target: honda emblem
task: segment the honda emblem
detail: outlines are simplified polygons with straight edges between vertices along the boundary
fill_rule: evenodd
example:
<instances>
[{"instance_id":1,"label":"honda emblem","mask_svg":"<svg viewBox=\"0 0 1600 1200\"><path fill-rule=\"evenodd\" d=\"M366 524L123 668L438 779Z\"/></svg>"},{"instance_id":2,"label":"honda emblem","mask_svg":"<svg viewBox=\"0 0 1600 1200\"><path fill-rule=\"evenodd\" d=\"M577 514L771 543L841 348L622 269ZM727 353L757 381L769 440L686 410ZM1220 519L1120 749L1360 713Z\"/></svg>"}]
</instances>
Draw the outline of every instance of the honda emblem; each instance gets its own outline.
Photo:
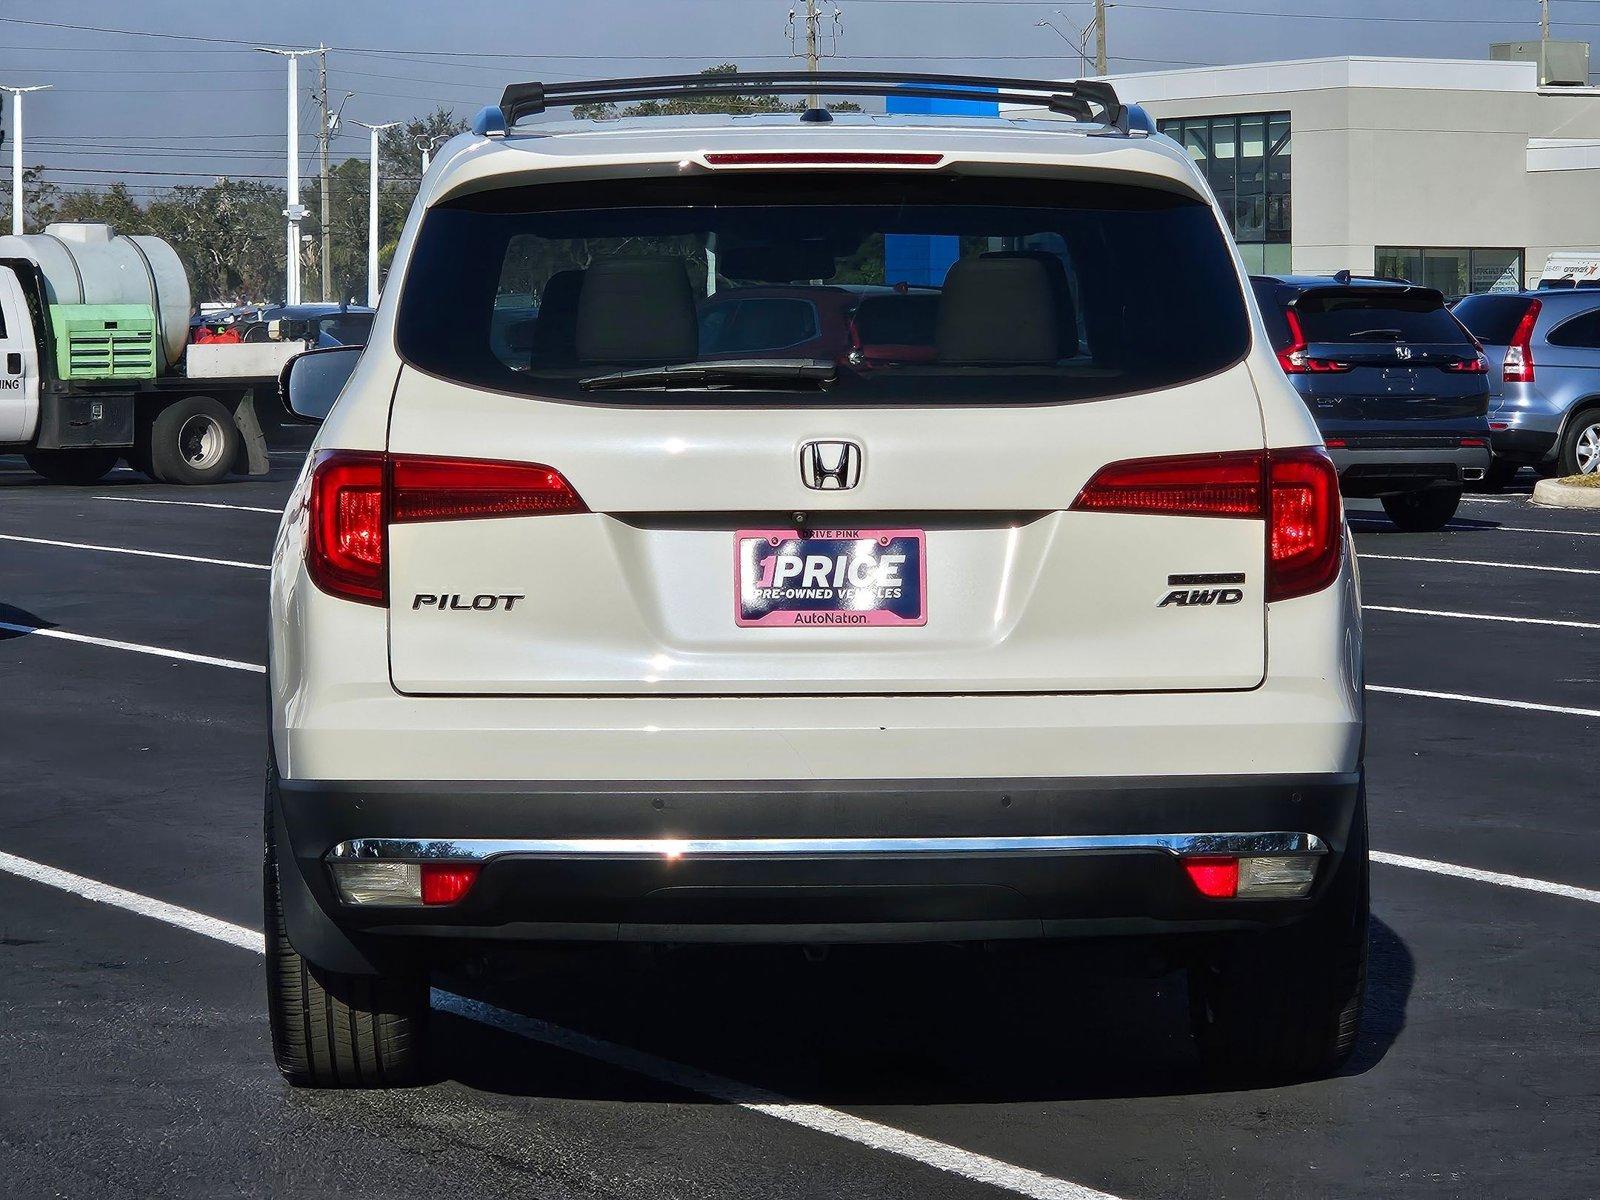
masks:
<instances>
[{"instance_id":1,"label":"honda emblem","mask_svg":"<svg viewBox=\"0 0 1600 1200\"><path fill-rule=\"evenodd\" d=\"M856 487L860 480L863 460L862 448L856 442L840 441L808 441L800 447L800 471L802 480L806 487L813 490L844 490Z\"/></svg>"}]
</instances>

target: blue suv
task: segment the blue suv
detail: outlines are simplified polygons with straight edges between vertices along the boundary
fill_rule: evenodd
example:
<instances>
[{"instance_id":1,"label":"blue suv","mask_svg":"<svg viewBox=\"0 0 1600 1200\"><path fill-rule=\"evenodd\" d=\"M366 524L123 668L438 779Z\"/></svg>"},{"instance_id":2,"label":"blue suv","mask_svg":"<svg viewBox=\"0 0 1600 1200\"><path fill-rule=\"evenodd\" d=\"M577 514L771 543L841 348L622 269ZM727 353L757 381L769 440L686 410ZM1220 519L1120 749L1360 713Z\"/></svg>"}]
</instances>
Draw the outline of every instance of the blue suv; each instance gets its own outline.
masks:
<instances>
[{"instance_id":1,"label":"blue suv","mask_svg":"<svg viewBox=\"0 0 1600 1200\"><path fill-rule=\"evenodd\" d=\"M1488 361L1475 339L1451 312L1440 291L1399 281L1364 278L1342 272L1332 276L1253 277L1252 282L1277 358L1312 413L1339 470L1341 491L1349 498L1378 498L1392 521L1403 530L1439 530L1456 514L1465 484L1483 481L1490 465Z\"/></svg>"}]
</instances>

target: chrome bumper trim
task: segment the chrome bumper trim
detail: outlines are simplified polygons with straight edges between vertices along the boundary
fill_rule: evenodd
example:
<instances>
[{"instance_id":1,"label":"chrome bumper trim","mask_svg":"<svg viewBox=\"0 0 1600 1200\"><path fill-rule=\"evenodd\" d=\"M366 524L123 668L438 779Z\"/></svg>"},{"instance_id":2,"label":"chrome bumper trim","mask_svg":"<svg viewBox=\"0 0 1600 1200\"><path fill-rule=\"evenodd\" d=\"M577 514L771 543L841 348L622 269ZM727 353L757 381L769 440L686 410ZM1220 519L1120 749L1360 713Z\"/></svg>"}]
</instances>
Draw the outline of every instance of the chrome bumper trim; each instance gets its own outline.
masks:
<instances>
[{"instance_id":1,"label":"chrome bumper trim","mask_svg":"<svg viewBox=\"0 0 1600 1200\"><path fill-rule=\"evenodd\" d=\"M1207 856L1246 857L1325 854L1328 846L1315 834L1287 832L965 837L677 839L661 838L521 839L380 838L347 840L328 851L327 860L469 861L480 862L504 855L570 858L676 859L766 856L909 856L955 854L999 855L1016 854L1083 854L1129 852L1162 852L1182 857Z\"/></svg>"}]
</instances>

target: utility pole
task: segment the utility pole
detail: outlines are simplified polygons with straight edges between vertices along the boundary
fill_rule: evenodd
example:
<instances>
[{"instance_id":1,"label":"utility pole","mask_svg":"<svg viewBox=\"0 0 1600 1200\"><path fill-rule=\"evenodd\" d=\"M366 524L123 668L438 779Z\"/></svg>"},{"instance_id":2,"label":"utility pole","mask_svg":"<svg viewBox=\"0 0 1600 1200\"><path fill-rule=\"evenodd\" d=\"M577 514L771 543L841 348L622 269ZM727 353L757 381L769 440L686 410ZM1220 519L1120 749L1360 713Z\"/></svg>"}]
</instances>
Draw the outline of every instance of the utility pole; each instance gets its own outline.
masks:
<instances>
[{"instance_id":1,"label":"utility pole","mask_svg":"<svg viewBox=\"0 0 1600 1200\"><path fill-rule=\"evenodd\" d=\"M397 126L400 122L377 124L357 123L369 130L370 142L367 306L377 308L380 292L379 263L379 136L381 131Z\"/></svg>"},{"instance_id":2,"label":"utility pole","mask_svg":"<svg viewBox=\"0 0 1600 1200\"><path fill-rule=\"evenodd\" d=\"M819 69L818 40L818 25L821 15L815 0L806 0L806 58L808 74L815 75ZM820 108L820 96L813 92L808 99L808 107L812 109Z\"/></svg>"},{"instance_id":3,"label":"utility pole","mask_svg":"<svg viewBox=\"0 0 1600 1200\"><path fill-rule=\"evenodd\" d=\"M20 236L24 233L23 160L23 97L26 93L48 90L54 85L38 85L27 87L19 87L0 85L0 89L12 95L13 152L12 161L13 170L12 191L12 234Z\"/></svg>"},{"instance_id":4,"label":"utility pole","mask_svg":"<svg viewBox=\"0 0 1600 1200\"><path fill-rule=\"evenodd\" d=\"M301 302L301 265L300 224L307 210L300 203L299 143L298 136L298 59L310 54L325 55L326 48L291 50L268 47L255 47L259 51L284 57L288 61L286 207L283 214L286 219L286 304L295 305Z\"/></svg>"},{"instance_id":5,"label":"utility pole","mask_svg":"<svg viewBox=\"0 0 1600 1200\"><path fill-rule=\"evenodd\" d=\"M820 35L824 14L817 0L805 0L804 30L806 70L810 74L816 74L819 70L821 59L825 56L820 46ZM831 13L832 21L831 29L834 49L827 53L836 53L838 37L842 28L842 12L835 6ZM794 23L800 14L795 8L789 11L789 33L793 57L803 57L795 48L798 38ZM820 93L813 92L808 97L807 108L818 109L822 107Z\"/></svg>"},{"instance_id":6,"label":"utility pole","mask_svg":"<svg viewBox=\"0 0 1600 1200\"><path fill-rule=\"evenodd\" d=\"M1541 6L1541 40L1548 41L1550 37L1550 17L1549 0L1540 0Z\"/></svg>"},{"instance_id":7,"label":"utility pole","mask_svg":"<svg viewBox=\"0 0 1600 1200\"><path fill-rule=\"evenodd\" d=\"M331 290L331 240L329 226L330 192L329 171L330 114L327 84L327 57L325 53L318 57L318 89L317 96L320 112L319 138L320 180L320 241L321 299L325 302L329 301Z\"/></svg>"},{"instance_id":8,"label":"utility pole","mask_svg":"<svg viewBox=\"0 0 1600 1200\"><path fill-rule=\"evenodd\" d=\"M1095 22L1097 32L1096 55L1096 74L1101 77L1108 75L1108 70L1106 0L1095 0L1096 11Z\"/></svg>"}]
</instances>

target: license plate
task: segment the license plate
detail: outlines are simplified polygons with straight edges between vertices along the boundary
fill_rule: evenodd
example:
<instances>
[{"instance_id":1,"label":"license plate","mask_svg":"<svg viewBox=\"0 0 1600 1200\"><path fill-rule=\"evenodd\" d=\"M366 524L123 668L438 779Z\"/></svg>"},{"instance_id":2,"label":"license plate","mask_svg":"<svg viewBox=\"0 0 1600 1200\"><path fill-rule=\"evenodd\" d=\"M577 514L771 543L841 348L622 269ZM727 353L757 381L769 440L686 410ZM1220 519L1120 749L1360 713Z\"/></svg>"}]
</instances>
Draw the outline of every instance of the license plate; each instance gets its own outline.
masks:
<instances>
[{"instance_id":1,"label":"license plate","mask_svg":"<svg viewBox=\"0 0 1600 1200\"><path fill-rule=\"evenodd\" d=\"M738 626L800 626L813 627L920 626L926 624L926 567L923 531L906 529L854 529L799 531L791 529L752 529L735 531L735 615Z\"/></svg>"}]
</instances>

